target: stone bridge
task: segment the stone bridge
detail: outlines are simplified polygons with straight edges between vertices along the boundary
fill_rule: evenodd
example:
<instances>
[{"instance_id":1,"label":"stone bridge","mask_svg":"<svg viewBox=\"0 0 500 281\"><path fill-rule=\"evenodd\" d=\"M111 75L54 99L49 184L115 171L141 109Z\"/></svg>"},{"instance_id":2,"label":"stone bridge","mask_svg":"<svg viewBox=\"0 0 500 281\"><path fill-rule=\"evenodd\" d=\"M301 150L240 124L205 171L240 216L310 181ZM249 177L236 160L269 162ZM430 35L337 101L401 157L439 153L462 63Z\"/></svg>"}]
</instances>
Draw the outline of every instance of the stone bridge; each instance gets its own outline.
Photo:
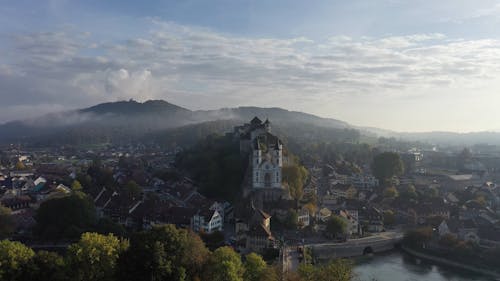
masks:
<instances>
[{"instance_id":1,"label":"stone bridge","mask_svg":"<svg viewBox=\"0 0 500 281\"><path fill-rule=\"evenodd\" d=\"M384 233L373 236L359 239L353 239L343 243L333 243L311 244L305 246L311 248L314 258L318 260L323 260L337 258L352 257L387 251L399 246L402 239L402 234L398 233Z\"/></svg>"}]
</instances>

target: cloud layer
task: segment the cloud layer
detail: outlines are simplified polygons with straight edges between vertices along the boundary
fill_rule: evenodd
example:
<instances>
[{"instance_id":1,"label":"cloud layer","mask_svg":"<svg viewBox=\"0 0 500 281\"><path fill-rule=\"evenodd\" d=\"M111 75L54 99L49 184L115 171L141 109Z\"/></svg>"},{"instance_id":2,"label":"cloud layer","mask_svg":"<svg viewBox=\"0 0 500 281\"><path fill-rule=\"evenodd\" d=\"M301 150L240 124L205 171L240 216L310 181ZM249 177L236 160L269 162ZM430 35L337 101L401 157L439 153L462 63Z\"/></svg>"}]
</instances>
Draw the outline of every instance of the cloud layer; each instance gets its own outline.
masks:
<instances>
[{"instance_id":1,"label":"cloud layer","mask_svg":"<svg viewBox=\"0 0 500 281\"><path fill-rule=\"evenodd\" d=\"M487 39L481 40L452 39L442 34L417 34L406 36L374 38L367 37L357 38L338 36L319 41L301 37L284 39L244 37L220 33L210 30L151 19L149 28L139 37L122 38L118 41L97 40L84 30L64 28L59 31L12 35L10 43L0 50L8 56L0 61L0 122L38 115L56 110L86 106L101 102L133 98L138 100L163 99L194 109L244 105L275 106L306 111L324 116L339 118L362 125L372 125L402 130L407 126L408 130L442 129L428 124L431 117L438 116L440 107L449 111L441 126L454 130L452 124L463 121L464 130L488 129L487 124L495 115L483 112L493 103L500 101L495 92L500 81L500 40ZM476 117L481 111L485 120L467 123L468 114L462 113L468 107ZM421 115L423 108L429 118ZM484 100L484 104L476 103L477 99Z\"/></svg>"}]
</instances>

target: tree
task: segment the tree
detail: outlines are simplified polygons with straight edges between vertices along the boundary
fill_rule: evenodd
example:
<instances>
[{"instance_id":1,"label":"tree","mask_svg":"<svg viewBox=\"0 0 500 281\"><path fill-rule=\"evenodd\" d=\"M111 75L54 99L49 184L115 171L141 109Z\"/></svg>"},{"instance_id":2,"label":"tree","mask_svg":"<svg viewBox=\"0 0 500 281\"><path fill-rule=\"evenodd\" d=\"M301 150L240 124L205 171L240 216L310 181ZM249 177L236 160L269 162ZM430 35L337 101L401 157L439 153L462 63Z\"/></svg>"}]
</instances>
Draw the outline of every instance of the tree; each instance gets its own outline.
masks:
<instances>
[{"instance_id":1,"label":"tree","mask_svg":"<svg viewBox=\"0 0 500 281\"><path fill-rule=\"evenodd\" d=\"M412 230L409 231L404 234L403 243L411 247L415 247L419 248L423 247L423 245L431 240L432 236L432 228L428 227L423 227L425 228L420 228Z\"/></svg>"},{"instance_id":2,"label":"tree","mask_svg":"<svg viewBox=\"0 0 500 281\"><path fill-rule=\"evenodd\" d=\"M267 267L267 265L260 255L258 255L254 253L251 253L247 255L246 254L245 265L244 281L258 281L262 280L266 271Z\"/></svg>"},{"instance_id":3,"label":"tree","mask_svg":"<svg viewBox=\"0 0 500 281\"><path fill-rule=\"evenodd\" d=\"M119 255L128 247L128 243L110 234L106 236L95 233L84 233L78 243L70 245L68 249L69 265L70 268L75 280L83 281L88 280L103 281L114 280L115 274L115 269Z\"/></svg>"},{"instance_id":4,"label":"tree","mask_svg":"<svg viewBox=\"0 0 500 281\"><path fill-rule=\"evenodd\" d=\"M326 230L328 234L328 235L336 237L336 236L346 234L347 232L348 224L347 220L339 216L334 215L333 214L327 222L326 226Z\"/></svg>"},{"instance_id":5,"label":"tree","mask_svg":"<svg viewBox=\"0 0 500 281\"><path fill-rule=\"evenodd\" d=\"M15 166L15 169L18 170L25 170L26 168L22 161L18 161Z\"/></svg>"},{"instance_id":6,"label":"tree","mask_svg":"<svg viewBox=\"0 0 500 281\"><path fill-rule=\"evenodd\" d=\"M74 180L71 186L71 189L74 191L80 191L82 190L82 186L78 180Z\"/></svg>"},{"instance_id":7,"label":"tree","mask_svg":"<svg viewBox=\"0 0 500 281\"><path fill-rule=\"evenodd\" d=\"M105 217L99 219L95 228L95 229L97 233L106 235L111 233L112 234L119 237L123 237L125 234L125 229L121 224L115 223L112 219Z\"/></svg>"},{"instance_id":8,"label":"tree","mask_svg":"<svg viewBox=\"0 0 500 281\"><path fill-rule=\"evenodd\" d=\"M385 183L394 176L398 176L403 174L404 170L404 166L399 154L392 152L383 152L374 157L372 165L372 171L374 175L381 183Z\"/></svg>"},{"instance_id":9,"label":"tree","mask_svg":"<svg viewBox=\"0 0 500 281\"><path fill-rule=\"evenodd\" d=\"M173 225L165 225L152 228L150 231L145 231L134 234L130 240L130 247L120 258L119 262L118 279L123 280L194 280L200 276L209 254L209 252L198 235L185 229L178 229Z\"/></svg>"},{"instance_id":10,"label":"tree","mask_svg":"<svg viewBox=\"0 0 500 281\"><path fill-rule=\"evenodd\" d=\"M15 223L12 217L10 209L0 205L0 239L7 238L15 229Z\"/></svg>"},{"instance_id":11,"label":"tree","mask_svg":"<svg viewBox=\"0 0 500 281\"><path fill-rule=\"evenodd\" d=\"M384 197L387 198L393 199L399 196L399 193L397 189L393 186L389 187L387 187L384 191Z\"/></svg>"},{"instance_id":12,"label":"tree","mask_svg":"<svg viewBox=\"0 0 500 281\"><path fill-rule=\"evenodd\" d=\"M384 225L393 225L395 222L395 215L393 211L391 210L385 210L383 214Z\"/></svg>"},{"instance_id":13,"label":"tree","mask_svg":"<svg viewBox=\"0 0 500 281\"><path fill-rule=\"evenodd\" d=\"M243 276L245 268L242 263L239 255L232 248L225 246L227 247L221 247L214 251L208 260L207 267L207 280L230 281L243 281Z\"/></svg>"},{"instance_id":14,"label":"tree","mask_svg":"<svg viewBox=\"0 0 500 281\"><path fill-rule=\"evenodd\" d=\"M312 203L308 203L303 206L303 207L308 211L311 216L315 216L315 214L316 214L318 210L318 206L316 204Z\"/></svg>"},{"instance_id":15,"label":"tree","mask_svg":"<svg viewBox=\"0 0 500 281\"><path fill-rule=\"evenodd\" d=\"M438 189L432 186L429 186L429 187L422 189L422 195L425 199L429 199L438 197L439 193Z\"/></svg>"},{"instance_id":16,"label":"tree","mask_svg":"<svg viewBox=\"0 0 500 281\"><path fill-rule=\"evenodd\" d=\"M204 140L200 141L190 149L184 151L176 156L176 166L190 174L194 179L200 183L201 192L210 197L222 198L230 201L236 198L238 194L239 190L233 187L240 186L243 179L246 168L244 164L247 163L244 158L240 153L239 146L239 142L235 142L231 136L225 136L209 135Z\"/></svg>"},{"instance_id":17,"label":"tree","mask_svg":"<svg viewBox=\"0 0 500 281\"><path fill-rule=\"evenodd\" d=\"M29 275L24 279L32 281L44 281L48 280L55 281L64 281L69 279L66 269L66 265L64 259L59 255L57 253L44 251L43 250L37 252L32 260L30 264L31 265L29 271L25 274Z\"/></svg>"},{"instance_id":18,"label":"tree","mask_svg":"<svg viewBox=\"0 0 500 281\"><path fill-rule=\"evenodd\" d=\"M26 270L31 260L35 254L33 250L27 247L19 242L15 242L6 240L2 240L0 243L0 280L19 280Z\"/></svg>"},{"instance_id":19,"label":"tree","mask_svg":"<svg viewBox=\"0 0 500 281\"><path fill-rule=\"evenodd\" d=\"M402 187L399 193L401 198L408 201L412 200L416 200L418 198L418 194L417 193L414 185L411 184L404 187Z\"/></svg>"},{"instance_id":20,"label":"tree","mask_svg":"<svg viewBox=\"0 0 500 281\"><path fill-rule=\"evenodd\" d=\"M200 233L200 236L205 244L210 250L214 250L219 247L224 245L225 239L224 233L223 233L219 231L216 231L212 233Z\"/></svg>"},{"instance_id":21,"label":"tree","mask_svg":"<svg viewBox=\"0 0 500 281\"><path fill-rule=\"evenodd\" d=\"M459 239L454 235L450 233L447 233L440 238L439 243L441 245L448 248L452 248L456 246L459 242Z\"/></svg>"},{"instance_id":22,"label":"tree","mask_svg":"<svg viewBox=\"0 0 500 281\"><path fill-rule=\"evenodd\" d=\"M92 200L86 195L80 192L76 192L71 195L66 197L53 199L43 202L35 215L35 219L37 223L35 229L35 234L44 239L54 241L61 239L74 239L79 237L84 232L93 229L97 221L95 207Z\"/></svg>"},{"instance_id":23,"label":"tree","mask_svg":"<svg viewBox=\"0 0 500 281\"><path fill-rule=\"evenodd\" d=\"M127 182L123 188L123 193L129 201L132 201L140 199L140 194L141 196L142 189L135 181L131 180Z\"/></svg>"},{"instance_id":24,"label":"tree","mask_svg":"<svg viewBox=\"0 0 500 281\"><path fill-rule=\"evenodd\" d=\"M292 229L297 229L298 223L298 216L297 212L293 209L289 209L285 218L285 222L284 223L287 228Z\"/></svg>"},{"instance_id":25,"label":"tree","mask_svg":"<svg viewBox=\"0 0 500 281\"><path fill-rule=\"evenodd\" d=\"M282 167L282 174L283 182L287 184L289 188L290 196L297 201L301 199L303 195L303 187L306 181L308 176L308 172L306 168L294 162L293 164Z\"/></svg>"},{"instance_id":26,"label":"tree","mask_svg":"<svg viewBox=\"0 0 500 281\"><path fill-rule=\"evenodd\" d=\"M327 281L331 280L340 281L348 281L352 279L353 275L352 270L353 266L351 261L339 259L335 259L324 265L315 266L307 264L303 264L299 265L298 272L299 277L304 281Z\"/></svg>"}]
</instances>

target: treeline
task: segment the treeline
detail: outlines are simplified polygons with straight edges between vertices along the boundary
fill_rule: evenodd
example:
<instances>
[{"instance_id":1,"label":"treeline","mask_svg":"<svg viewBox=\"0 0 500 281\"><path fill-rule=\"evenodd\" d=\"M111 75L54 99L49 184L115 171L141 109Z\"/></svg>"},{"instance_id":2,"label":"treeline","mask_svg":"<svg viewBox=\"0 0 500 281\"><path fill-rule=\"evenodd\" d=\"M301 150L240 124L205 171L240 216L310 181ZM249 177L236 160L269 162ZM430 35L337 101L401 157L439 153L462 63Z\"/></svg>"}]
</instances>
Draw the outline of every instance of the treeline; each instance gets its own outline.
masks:
<instances>
[{"instance_id":1,"label":"treeline","mask_svg":"<svg viewBox=\"0 0 500 281\"><path fill-rule=\"evenodd\" d=\"M231 247L221 247L212 252L208 250L198 235L186 229L179 229L172 225L156 226L150 230L136 233L126 240L110 234L84 233L78 242L70 245L64 255L46 251L35 251L21 243L6 240L0 241L0 280L22 281L27 280L35 281L50 280L54 281L65 280L85 281L140 280L174 280L185 281L194 280L221 281L271 281L286 280L290 281L315 280L320 281L324 280L347 281L353 277L351 263L339 259L321 266L301 265L296 273L284 274L279 266L267 264L259 254L251 253L242 258Z\"/></svg>"}]
</instances>

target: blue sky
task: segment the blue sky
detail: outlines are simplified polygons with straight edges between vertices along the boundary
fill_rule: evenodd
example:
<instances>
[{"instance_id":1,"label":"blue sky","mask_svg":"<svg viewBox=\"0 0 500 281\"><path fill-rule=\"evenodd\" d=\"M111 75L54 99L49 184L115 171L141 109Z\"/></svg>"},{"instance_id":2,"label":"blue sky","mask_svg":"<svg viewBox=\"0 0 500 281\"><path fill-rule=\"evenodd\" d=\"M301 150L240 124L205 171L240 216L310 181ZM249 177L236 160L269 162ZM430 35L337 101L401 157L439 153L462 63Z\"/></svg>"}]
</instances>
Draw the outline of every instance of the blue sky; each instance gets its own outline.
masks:
<instances>
[{"instance_id":1,"label":"blue sky","mask_svg":"<svg viewBox=\"0 0 500 281\"><path fill-rule=\"evenodd\" d=\"M379 1L105 1L60 1L1 1L0 10L0 75L0 122L109 101L133 98L138 100L163 99L193 109L204 109L244 105L277 106L344 120L357 125L372 126L403 131L427 131L434 130L465 131L500 130L500 118L496 106L500 101L500 27L500 1L422 1L383 0Z\"/></svg>"}]
</instances>

